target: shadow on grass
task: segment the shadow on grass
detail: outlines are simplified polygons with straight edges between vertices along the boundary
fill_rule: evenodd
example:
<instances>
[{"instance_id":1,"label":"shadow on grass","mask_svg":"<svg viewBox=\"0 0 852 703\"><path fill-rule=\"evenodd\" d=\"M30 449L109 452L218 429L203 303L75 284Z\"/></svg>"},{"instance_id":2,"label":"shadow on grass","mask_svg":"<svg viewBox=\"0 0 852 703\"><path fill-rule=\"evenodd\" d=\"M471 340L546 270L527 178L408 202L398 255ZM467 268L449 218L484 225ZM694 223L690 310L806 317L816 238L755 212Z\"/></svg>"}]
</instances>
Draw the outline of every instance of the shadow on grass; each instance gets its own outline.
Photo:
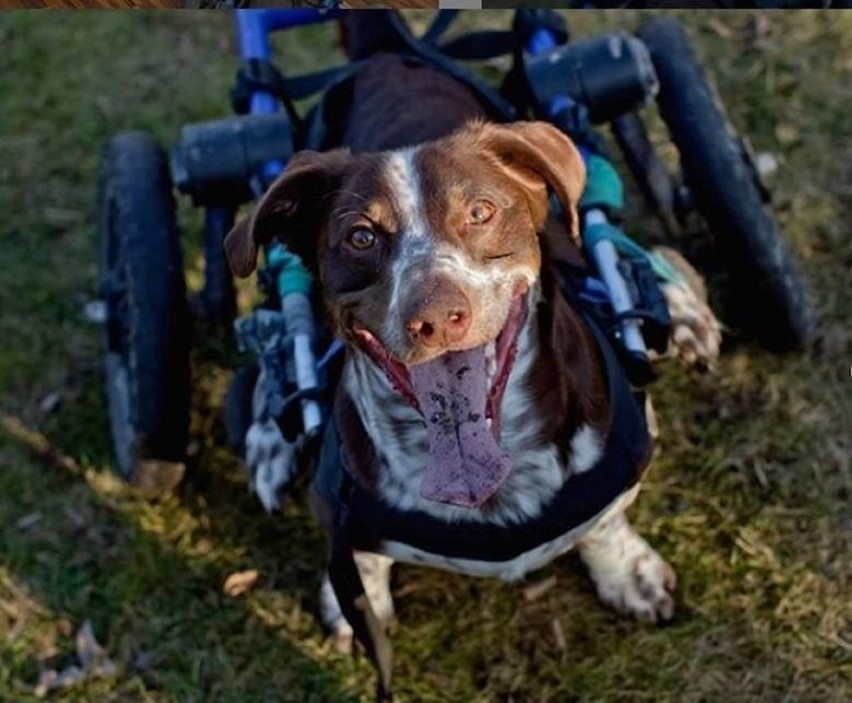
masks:
<instances>
[{"instance_id":1,"label":"shadow on grass","mask_svg":"<svg viewBox=\"0 0 852 703\"><path fill-rule=\"evenodd\" d=\"M7 475L8 487L20 489L21 500L3 516L11 528L0 541L12 580L58 620L67 619L75 628L89 617L123 672L116 681L91 683L69 692L70 700L129 700L134 694L145 700L152 700L340 702L349 703L360 698L316 659L326 653L312 614L320 560L293 558L287 552L294 544L308 556L323 552L318 535L306 523L306 514L275 522L253 516L244 490L211 475L201 494L191 484L184 488L181 502L174 498L152 507L109 474L86 468L57 449L45 436L30 430L8 414L0 418L7 438L4 454L22 456L27 453L37 462L37 474L16 462ZM4 653L7 682L18 701L36 700L31 691L39 673L31 650ZM251 567L260 569L257 591L241 599L222 595L222 583L229 572ZM44 499L31 504L33 484Z\"/></svg>"}]
</instances>

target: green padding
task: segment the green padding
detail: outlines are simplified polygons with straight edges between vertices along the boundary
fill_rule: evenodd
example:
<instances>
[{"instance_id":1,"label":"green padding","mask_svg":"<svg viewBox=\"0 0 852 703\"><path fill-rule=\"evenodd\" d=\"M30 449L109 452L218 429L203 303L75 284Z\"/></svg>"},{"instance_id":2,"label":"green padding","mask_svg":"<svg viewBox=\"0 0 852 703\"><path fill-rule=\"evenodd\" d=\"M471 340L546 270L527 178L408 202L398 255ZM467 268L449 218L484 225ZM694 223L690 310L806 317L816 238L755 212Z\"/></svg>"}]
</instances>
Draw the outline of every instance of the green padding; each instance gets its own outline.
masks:
<instances>
[{"instance_id":1,"label":"green padding","mask_svg":"<svg viewBox=\"0 0 852 703\"><path fill-rule=\"evenodd\" d=\"M617 173L611 164L603 157L593 154L586 163L587 175L587 183L580 201L580 207L584 209L592 207L605 208L611 211L620 211L624 205L623 185Z\"/></svg>"},{"instance_id":2,"label":"green padding","mask_svg":"<svg viewBox=\"0 0 852 703\"><path fill-rule=\"evenodd\" d=\"M676 271L666 259L656 252L646 252L647 257L657 278L665 282L676 283L685 283L685 281L680 273Z\"/></svg>"},{"instance_id":3,"label":"green padding","mask_svg":"<svg viewBox=\"0 0 852 703\"><path fill-rule=\"evenodd\" d=\"M592 225L587 225L583 234L584 245L589 251L593 251L597 243L603 240L608 240L612 242L616 250L620 255L630 258L641 258L647 260L658 279L665 282L677 283L683 280L680 274L659 254L647 251L628 236L618 227L610 223L599 223Z\"/></svg>"},{"instance_id":4,"label":"green padding","mask_svg":"<svg viewBox=\"0 0 852 703\"><path fill-rule=\"evenodd\" d=\"M289 252L283 246L277 245L271 248L268 254L268 266L276 271L279 293L282 298L291 293L296 292L309 295L313 280L310 274L305 268L300 258Z\"/></svg>"}]
</instances>

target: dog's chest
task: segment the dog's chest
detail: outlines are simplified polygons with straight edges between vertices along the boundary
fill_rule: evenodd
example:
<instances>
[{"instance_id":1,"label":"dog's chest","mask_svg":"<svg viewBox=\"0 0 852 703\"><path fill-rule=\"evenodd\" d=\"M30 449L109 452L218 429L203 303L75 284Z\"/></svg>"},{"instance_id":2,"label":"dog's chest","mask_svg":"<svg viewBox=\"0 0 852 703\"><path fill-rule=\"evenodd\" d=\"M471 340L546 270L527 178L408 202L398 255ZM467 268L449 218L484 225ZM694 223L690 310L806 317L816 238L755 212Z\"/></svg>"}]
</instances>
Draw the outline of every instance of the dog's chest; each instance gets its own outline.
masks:
<instances>
[{"instance_id":1,"label":"dog's chest","mask_svg":"<svg viewBox=\"0 0 852 703\"><path fill-rule=\"evenodd\" d=\"M572 438L566 438L568 449L540 439L545 422L530 379L538 352L538 333L533 316L519 335L516 361L509 379L501 406L500 445L512 460L513 469L485 511L429 501L420 495L420 485L426 471L429 443L423 420L418 411L402 399L380 369L359 353L350 355L343 373L344 388L353 402L372 445L376 459L374 490L384 502L402 511L418 511L448 523L471 520L496 525L503 525L535 519L572 474L580 473L592 467L601 455L602 441L589 426L580 427ZM546 563L568 549L590 528L594 521L579 525L554 540L550 540L510 561L492 562L452 558L414 548L402 543L386 539L381 551L397 560L449 569L471 574L513 579Z\"/></svg>"}]
</instances>

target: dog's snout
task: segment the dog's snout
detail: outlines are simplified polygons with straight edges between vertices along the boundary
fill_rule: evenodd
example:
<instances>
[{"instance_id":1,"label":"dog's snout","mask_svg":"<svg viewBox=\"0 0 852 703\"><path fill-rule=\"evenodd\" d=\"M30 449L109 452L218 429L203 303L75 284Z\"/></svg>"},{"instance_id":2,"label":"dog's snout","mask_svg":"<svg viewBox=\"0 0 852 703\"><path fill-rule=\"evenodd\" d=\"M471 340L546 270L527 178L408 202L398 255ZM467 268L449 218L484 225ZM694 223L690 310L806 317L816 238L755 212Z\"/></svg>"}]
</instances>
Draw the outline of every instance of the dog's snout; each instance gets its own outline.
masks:
<instances>
[{"instance_id":1,"label":"dog's snout","mask_svg":"<svg viewBox=\"0 0 852 703\"><path fill-rule=\"evenodd\" d=\"M418 296L410 306L405 319L406 328L412 341L428 347L448 346L457 343L463 339L469 330L471 321L471 308L469 300L459 288L447 281L439 281L433 285L426 295Z\"/></svg>"}]
</instances>

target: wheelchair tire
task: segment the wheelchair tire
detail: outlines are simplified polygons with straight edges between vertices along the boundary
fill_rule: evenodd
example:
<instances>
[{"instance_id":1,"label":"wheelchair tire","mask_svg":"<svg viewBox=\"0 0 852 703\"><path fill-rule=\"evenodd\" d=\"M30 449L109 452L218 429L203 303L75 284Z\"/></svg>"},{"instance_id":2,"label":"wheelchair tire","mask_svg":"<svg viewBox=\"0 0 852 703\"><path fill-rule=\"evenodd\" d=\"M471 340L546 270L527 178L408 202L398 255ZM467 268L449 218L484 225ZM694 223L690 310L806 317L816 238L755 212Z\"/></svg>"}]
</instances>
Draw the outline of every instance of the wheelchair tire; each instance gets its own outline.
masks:
<instances>
[{"instance_id":1,"label":"wheelchair tire","mask_svg":"<svg viewBox=\"0 0 852 703\"><path fill-rule=\"evenodd\" d=\"M116 135L107 145L101 158L98 199L98 256L100 289L107 309L103 335L105 382L112 446L118 471L125 480L142 485L150 484L141 467L179 465L182 477L188 433L189 403L189 316L172 186L165 153L153 139L143 133L129 132Z\"/></svg>"},{"instance_id":2,"label":"wheelchair tire","mask_svg":"<svg viewBox=\"0 0 852 703\"><path fill-rule=\"evenodd\" d=\"M679 153L683 177L698 210L710 229L723 257L732 290L725 295L736 304L728 306L732 323L752 333L767 347L777 350L803 349L812 341L816 331L816 321L801 274L776 222L763 200L759 179L737 136L730 127L698 61L682 26L672 18L660 17L644 23L637 34L649 49L660 83L657 101L661 116Z\"/></svg>"}]
</instances>

